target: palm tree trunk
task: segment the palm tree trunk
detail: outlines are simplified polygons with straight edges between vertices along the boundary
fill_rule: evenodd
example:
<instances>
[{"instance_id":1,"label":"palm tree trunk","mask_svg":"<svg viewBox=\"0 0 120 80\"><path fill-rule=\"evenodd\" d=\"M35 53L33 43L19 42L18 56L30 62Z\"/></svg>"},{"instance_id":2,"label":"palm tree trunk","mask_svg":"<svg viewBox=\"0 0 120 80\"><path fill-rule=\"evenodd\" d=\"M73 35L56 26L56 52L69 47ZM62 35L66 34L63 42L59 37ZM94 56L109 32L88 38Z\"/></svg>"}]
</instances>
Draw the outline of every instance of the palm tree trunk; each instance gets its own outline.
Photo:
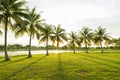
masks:
<instances>
[{"instance_id":1,"label":"palm tree trunk","mask_svg":"<svg viewBox=\"0 0 120 80\"><path fill-rule=\"evenodd\" d=\"M86 39L85 41L86 53L88 53L88 49Z\"/></svg>"},{"instance_id":2,"label":"palm tree trunk","mask_svg":"<svg viewBox=\"0 0 120 80\"><path fill-rule=\"evenodd\" d=\"M74 50L74 55L76 52L75 51L75 47Z\"/></svg>"},{"instance_id":3,"label":"palm tree trunk","mask_svg":"<svg viewBox=\"0 0 120 80\"><path fill-rule=\"evenodd\" d=\"M10 59L7 53L7 29L8 21L8 17L6 15L6 19L5 30L5 47L4 45L5 49L5 61L11 60Z\"/></svg>"},{"instance_id":4,"label":"palm tree trunk","mask_svg":"<svg viewBox=\"0 0 120 80\"><path fill-rule=\"evenodd\" d=\"M29 46L29 52L28 57L32 57L31 50L31 42L32 34L30 34Z\"/></svg>"},{"instance_id":5,"label":"palm tree trunk","mask_svg":"<svg viewBox=\"0 0 120 80\"><path fill-rule=\"evenodd\" d=\"M59 41L57 41L57 45L58 53L59 55Z\"/></svg>"},{"instance_id":6,"label":"palm tree trunk","mask_svg":"<svg viewBox=\"0 0 120 80\"><path fill-rule=\"evenodd\" d=\"M49 55L48 50L48 38L47 36L46 45L46 55Z\"/></svg>"},{"instance_id":7,"label":"palm tree trunk","mask_svg":"<svg viewBox=\"0 0 120 80\"><path fill-rule=\"evenodd\" d=\"M102 54L103 52L102 41L100 40L101 52Z\"/></svg>"},{"instance_id":8,"label":"palm tree trunk","mask_svg":"<svg viewBox=\"0 0 120 80\"><path fill-rule=\"evenodd\" d=\"M73 49L74 51L74 55L75 53L75 44Z\"/></svg>"}]
</instances>

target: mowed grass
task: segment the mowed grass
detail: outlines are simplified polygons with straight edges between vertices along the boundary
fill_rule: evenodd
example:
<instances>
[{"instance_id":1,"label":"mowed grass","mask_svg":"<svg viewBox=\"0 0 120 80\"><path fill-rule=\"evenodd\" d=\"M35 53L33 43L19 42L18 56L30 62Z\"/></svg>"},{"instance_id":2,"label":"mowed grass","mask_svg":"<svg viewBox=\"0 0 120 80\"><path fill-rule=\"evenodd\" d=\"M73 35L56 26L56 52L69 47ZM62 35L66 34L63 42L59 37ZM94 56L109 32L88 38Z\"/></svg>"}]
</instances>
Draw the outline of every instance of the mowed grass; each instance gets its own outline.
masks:
<instances>
[{"instance_id":1,"label":"mowed grass","mask_svg":"<svg viewBox=\"0 0 120 80\"><path fill-rule=\"evenodd\" d=\"M44 54L37 55L33 55L33 57L28 59L26 55L22 56L17 56L11 57L11 60L6 62L5 62L3 57L0 57L0 80L120 80L120 53L118 52L114 53L110 52L106 53L108 52L102 54L102 53L97 52L92 53L92 52L87 54L82 52L74 54L72 53L63 53L59 55L60 54L51 54L48 56L42 55Z\"/></svg>"}]
</instances>

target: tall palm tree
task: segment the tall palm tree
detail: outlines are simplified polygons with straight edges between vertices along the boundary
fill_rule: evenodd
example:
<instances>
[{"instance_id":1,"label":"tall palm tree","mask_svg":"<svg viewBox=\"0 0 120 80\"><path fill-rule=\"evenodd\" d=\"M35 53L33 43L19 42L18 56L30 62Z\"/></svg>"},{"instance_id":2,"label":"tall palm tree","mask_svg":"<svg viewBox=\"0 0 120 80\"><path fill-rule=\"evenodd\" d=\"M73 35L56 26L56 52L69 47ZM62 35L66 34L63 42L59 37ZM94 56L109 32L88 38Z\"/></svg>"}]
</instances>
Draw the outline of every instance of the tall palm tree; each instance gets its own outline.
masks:
<instances>
[{"instance_id":1,"label":"tall palm tree","mask_svg":"<svg viewBox=\"0 0 120 80\"><path fill-rule=\"evenodd\" d=\"M45 28L44 26L40 33L40 36L39 41L41 42L45 42L46 40L46 55L49 55L48 50L48 41L51 40L52 27L51 25L45 25Z\"/></svg>"},{"instance_id":2,"label":"tall palm tree","mask_svg":"<svg viewBox=\"0 0 120 80\"><path fill-rule=\"evenodd\" d=\"M28 22L28 29L27 29L29 37L30 37L29 42L29 52L28 57L32 57L31 50L31 43L32 37L33 39L35 35L39 34L39 30L41 30L41 26L39 24L43 21L45 20L41 19L41 16L35 12L35 8L33 8L32 11L28 11L28 16L26 18Z\"/></svg>"},{"instance_id":3,"label":"tall palm tree","mask_svg":"<svg viewBox=\"0 0 120 80\"><path fill-rule=\"evenodd\" d=\"M7 60L11 60L10 59L7 53L7 36L8 24L11 29L12 26L12 24L11 21L12 23L11 19L15 21L16 22L20 22L21 20L21 16L22 18L25 14L24 11L26 10L24 9L23 8L23 7L26 2L21 0L0 0L0 21L2 21L5 25L5 46L4 44L5 50L5 58L6 62Z\"/></svg>"},{"instance_id":4,"label":"tall palm tree","mask_svg":"<svg viewBox=\"0 0 120 80\"><path fill-rule=\"evenodd\" d=\"M103 43L101 42L105 41L109 41L111 38L108 33L107 34L106 28L102 28L100 25L100 28L99 26L97 30L95 30L94 37L94 42L96 45L100 45L101 49L101 53L103 53L103 44L102 46Z\"/></svg>"},{"instance_id":5,"label":"tall palm tree","mask_svg":"<svg viewBox=\"0 0 120 80\"><path fill-rule=\"evenodd\" d=\"M31 45L32 37L33 39L35 35L38 36L39 34L39 32L42 28L40 24L40 23L45 20L41 19L41 16L35 12L35 8L34 8L30 11L29 12L29 8L25 17L25 21L24 19L21 24L15 24L15 35L16 37L20 36L24 36L23 35L26 31L29 36L29 50L28 57L32 57L31 50Z\"/></svg>"},{"instance_id":6,"label":"tall palm tree","mask_svg":"<svg viewBox=\"0 0 120 80\"><path fill-rule=\"evenodd\" d=\"M91 43L93 37L93 33L91 32L92 30L87 27L83 27L81 31L79 32L80 36L81 43L82 41L84 45L85 43L86 53L88 53L88 46L92 44Z\"/></svg>"},{"instance_id":7,"label":"tall palm tree","mask_svg":"<svg viewBox=\"0 0 120 80\"><path fill-rule=\"evenodd\" d=\"M71 31L73 32L69 33L69 37L71 37L67 40L69 41L68 46L73 49L74 55L75 53L76 46L78 46L80 45L80 42L77 34L76 33L76 32Z\"/></svg>"},{"instance_id":8,"label":"tall palm tree","mask_svg":"<svg viewBox=\"0 0 120 80\"><path fill-rule=\"evenodd\" d=\"M51 39L53 42L53 43L57 43L57 48L59 51L59 47L60 43L64 43L64 41L67 41L66 32L65 34L65 29L61 28L61 27L60 23L56 28L54 25L53 29Z\"/></svg>"}]
</instances>

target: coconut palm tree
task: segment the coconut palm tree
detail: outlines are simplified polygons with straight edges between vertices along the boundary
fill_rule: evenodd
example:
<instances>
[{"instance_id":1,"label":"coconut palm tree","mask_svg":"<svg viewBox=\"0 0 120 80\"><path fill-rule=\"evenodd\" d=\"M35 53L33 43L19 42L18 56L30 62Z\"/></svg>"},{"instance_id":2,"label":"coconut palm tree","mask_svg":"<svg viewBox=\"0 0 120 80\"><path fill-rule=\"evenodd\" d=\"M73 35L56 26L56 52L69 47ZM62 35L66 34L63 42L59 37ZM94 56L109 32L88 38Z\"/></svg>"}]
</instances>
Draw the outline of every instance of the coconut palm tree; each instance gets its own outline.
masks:
<instances>
[{"instance_id":1,"label":"coconut palm tree","mask_svg":"<svg viewBox=\"0 0 120 80\"><path fill-rule=\"evenodd\" d=\"M12 28L12 24L11 21L12 23L11 19L15 21L16 22L20 22L21 21L21 17L25 16L25 12L24 14L25 9L23 9L23 7L26 2L21 0L0 0L0 22L2 22L5 26L5 46L4 44L5 48L4 47L5 51L5 58L6 62L7 60L11 60L10 59L7 53L7 34L8 26L9 24L9 28Z\"/></svg>"},{"instance_id":2,"label":"coconut palm tree","mask_svg":"<svg viewBox=\"0 0 120 80\"><path fill-rule=\"evenodd\" d=\"M51 25L45 25L45 28L44 26L40 33L40 36L39 41L41 42L45 42L46 40L46 55L49 55L48 50L48 41L51 40L52 27Z\"/></svg>"},{"instance_id":3,"label":"coconut palm tree","mask_svg":"<svg viewBox=\"0 0 120 80\"><path fill-rule=\"evenodd\" d=\"M41 30L41 26L39 24L43 21L45 20L41 19L41 16L35 12L35 8L33 8L32 11L28 11L28 17L26 18L28 22L28 29L27 29L29 37L30 37L29 42L29 52L28 57L32 57L31 50L31 43L32 37L33 39L35 35L39 34L39 32L37 31Z\"/></svg>"},{"instance_id":4,"label":"coconut palm tree","mask_svg":"<svg viewBox=\"0 0 120 80\"><path fill-rule=\"evenodd\" d=\"M31 50L31 42L33 37L34 39L35 34L38 38L39 33L42 28L40 24L43 23L41 22L45 20L41 19L41 16L35 12L35 8L34 8L30 11L29 12L29 8L25 17L25 21L24 19L21 24L15 24L15 35L16 37L21 36L23 36L26 31L29 37L29 50L28 57L32 57Z\"/></svg>"},{"instance_id":5,"label":"coconut palm tree","mask_svg":"<svg viewBox=\"0 0 120 80\"><path fill-rule=\"evenodd\" d=\"M106 28L102 28L100 25L96 31L95 29L94 38L94 42L96 45L100 45L101 49L101 53L103 53L103 41L109 41L111 38L108 33L107 34Z\"/></svg>"},{"instance_id":6,"label":"coconut palm tree","mask_svg":"<svg viewBox=\"0 0 120 80\"><path fill-rule=\"evenodd\" d=\"M80 38L81 42L83 42L84 45L85 43L86 53L88 53L88 46L92 45L91 44L92 39L93 37L93 33L91 32L92 30L87 27L83 27L81 31L79 33Z\"/></svg>"},{"instance_id":7,"label":"coconut palm tree","mask_svg":"<svg viewBox=\"0 0 120 80\"><path fill-rule=\"evenodd\" d=\"M71 38L68 38L68 43L69 41L68 46L73 49L74 55L75 53L76 46L79 46L80 44L80 42L78 36L76 32L72 31L73 32L69 33L69 37Z\"/></svg>"},{"instance_id":8,"label":"coconut palm tree","mask_svg":"<svg viewBox=\"0 0 120 80\"><path fill-rule=\"evenodd\" d=\"M54 25L53 29L51 39L54 45L55 42L57 44L57 48L59 51L59 47L60 43L64 43L64 41L67 41L66 32L65 34L65 29L61 28L61 27L60 23L56 28Z\"/></svg>"}]
</instances>

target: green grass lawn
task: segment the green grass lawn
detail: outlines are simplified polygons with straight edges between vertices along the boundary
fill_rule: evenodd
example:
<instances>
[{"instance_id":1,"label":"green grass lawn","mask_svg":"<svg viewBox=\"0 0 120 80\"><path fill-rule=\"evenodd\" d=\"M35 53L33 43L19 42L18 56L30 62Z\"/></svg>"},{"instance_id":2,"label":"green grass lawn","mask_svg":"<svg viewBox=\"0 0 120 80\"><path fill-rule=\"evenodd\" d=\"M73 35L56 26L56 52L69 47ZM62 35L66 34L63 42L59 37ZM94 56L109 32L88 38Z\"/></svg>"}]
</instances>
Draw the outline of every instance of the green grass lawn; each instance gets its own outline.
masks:
<instances>
[{"instance_id":1,"label":"green grass lawn","mask_svg":"<svg viewBox=\"0 0 120 80\"><path fill-rule=\"evenodd\" d=\"M27 56L17 56L11 57L11 61L4 62L4 58L2 57L0 57L0 80L120 80L120 53L115 52L113 53L111 52L107 53L107 52L102 54L102 53L97 52L95 53L91 53L87 54L82 52L80 53L75 53L77 54L69 53L63 53L59 55L57 54L51 54L48 56L42 55L44 54L37 55L33 55L33 57L31 58L27 58Z\"/></svg>"}]
</instances>

